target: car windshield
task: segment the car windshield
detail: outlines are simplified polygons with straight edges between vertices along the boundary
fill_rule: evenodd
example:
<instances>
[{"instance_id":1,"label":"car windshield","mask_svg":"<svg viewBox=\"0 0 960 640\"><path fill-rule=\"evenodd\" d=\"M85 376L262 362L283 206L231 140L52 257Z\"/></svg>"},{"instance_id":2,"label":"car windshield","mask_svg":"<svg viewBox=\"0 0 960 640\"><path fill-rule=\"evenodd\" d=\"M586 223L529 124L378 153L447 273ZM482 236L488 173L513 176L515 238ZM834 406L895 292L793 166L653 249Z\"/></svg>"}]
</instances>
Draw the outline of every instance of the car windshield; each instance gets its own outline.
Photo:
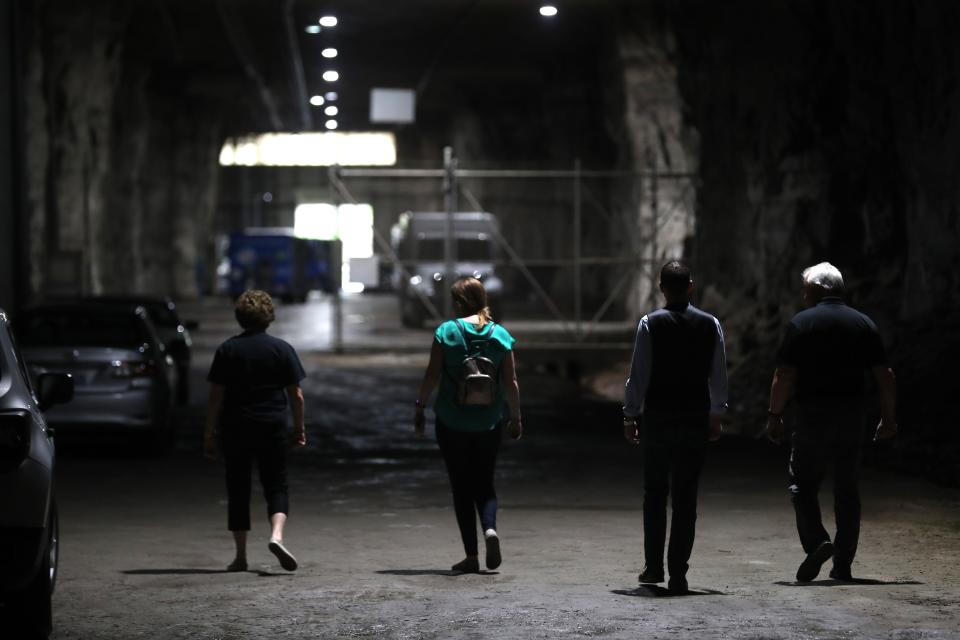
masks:
<instances>
[{"instance_id":1,"label":"car windshield","mask_svg":"<svg viewBox=\"0 0 960 640\"><path fill-rule=\"evenodd\" d=\"M491 244L489 240L475 239L461 239L456 240L456 253L457 261L464 262L491 261ZM424 261L444 261L444 239L429 238L420 240L418 248L419 260Z\"/></svg>"},{"instance_id":2,"label":"car windshield","mask_svg":"<svg viewBox=\"0 0 960 640\"><path fill-rule=\"evenodd\" d=\"M81 309L58 309L28 312L15 323L15 328L20 344L26 346L68 346L136 348L148 341L148 336L142 324L135 315L112 312Z\"/></svg>"}]
</instances>

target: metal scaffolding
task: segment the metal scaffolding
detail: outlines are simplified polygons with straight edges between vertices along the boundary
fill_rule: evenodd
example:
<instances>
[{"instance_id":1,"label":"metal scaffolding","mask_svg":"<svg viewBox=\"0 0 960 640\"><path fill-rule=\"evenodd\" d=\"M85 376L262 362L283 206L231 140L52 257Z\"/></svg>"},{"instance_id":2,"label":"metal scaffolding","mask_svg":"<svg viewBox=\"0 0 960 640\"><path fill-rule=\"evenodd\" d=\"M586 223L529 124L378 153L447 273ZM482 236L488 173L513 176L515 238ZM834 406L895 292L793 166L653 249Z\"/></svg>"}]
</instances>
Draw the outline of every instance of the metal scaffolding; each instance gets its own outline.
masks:
<instances>
[{"instance_id":1,"label":"metal scaffolding","mask_svg":"<svg viewBox=\"0 0 960 640\"><path fill-rule=\"evenodd\" d=\"M542 185L546 180L560 183L568 201L561 211L554 211L544 219L550 229L569 228L568 255L561 254L532 256L517 248L517 238L489 223L488 230L505 257L496 266L515 270L563 335L565 343L584 344L596 337L605 324L632 328L639 312L654 304L659 265L671 258L680 257L685 240L692 236L694 220L695 175L675 172L587 170L577 160L571 170L461 169L450 147L445 149L442 169L329 168L329 180L338 200L351 203L359 201L347 184L352 179L372 179L373 190L380 180L435 180L439 182L445 216L444 267L446 282L452 282L456 269L456 245L452 218L462 202L468 211L491 211L506 221L518 214L518 206L505 206L501 195L478 196L471 187L487 183L526 181L540 185L524 192L524 197L544 197L551 192ZM374 234L377 252L409 278L413 262L401 260L391 243L375 225ZM614 276L604 279L605 296L585 296L585 271L599 269ZM454 313L448 296L444 296L443 317L428 297L416 290L421 301L435 322ZM544 273L570 272L569 287L544 282ZM620 310L617 317L611 316L613 308ZM603 243L595 239L609 233ZM586 211L597 215L585 220ZM599 244L609 251L596 251ZM592 245L592 255L586 255Z\"/></svg>"}]
</instances>

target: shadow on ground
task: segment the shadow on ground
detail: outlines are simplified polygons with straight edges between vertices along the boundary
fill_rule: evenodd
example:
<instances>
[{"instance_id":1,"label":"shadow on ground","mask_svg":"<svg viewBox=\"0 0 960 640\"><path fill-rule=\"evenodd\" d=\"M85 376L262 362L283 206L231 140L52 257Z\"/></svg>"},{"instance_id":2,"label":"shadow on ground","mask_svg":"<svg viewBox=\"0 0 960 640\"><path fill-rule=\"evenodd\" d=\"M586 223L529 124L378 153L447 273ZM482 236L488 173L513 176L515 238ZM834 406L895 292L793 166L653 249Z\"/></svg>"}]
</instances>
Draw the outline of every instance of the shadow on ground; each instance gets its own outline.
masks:
<instances>
[{"instance_id":1,"label":"shadow on ground","mask_svg":"<svg viewBox=\"0 0 960 640\"><path fill-rule=\"evenodd\" d=\"M469 574L451 570L433 569L391 569L387 570L380 570L375 573L385 575L410 576L424 576L429 575L455 577L467 575L485 575L490 576L495 575L499 575L499 572L493 571L480 571L475 574Z\"/></svg>"},{"instance_id":2,"label":"shadow on ground","mask_svg":"<svg viewBox=\"0 0 960 640\"><path fill-rule=\"evenodd\" d=\"M629 590L613 590L610 592L619 595L643 598L684 597L714 595L727 595L720 591L708 589L690 589L684 593L676 593L670 592L667 588L655 585L645 585Z\"/></svg>"},{"instance_id":3,"label":"shadow on ground","mask_svg":"<svg viewBox=\"0 0 960 640\"><path fill-rule=\"evenodd\" d=\"M219 574L230 573L225 569L182 568L158 568L154 569L137 569L125 570L120 572L127 575L194 575Z\"/></svg>"},{"instance_id":4,"label":"shadow on ground","mask_svg":"<svg viewBox=\"0 0 960 640\"><path fill-rule=\"evenodd\" d=\"M773 583L781 586L800 587L823 587L869 585L922 585L922 582L911 580L895 580L887 581L875 579L863 578L854 578L851 580L839 580L831 579L819 580L803 583L800 582L780 581Z\"/></svg>"}]
</instances>

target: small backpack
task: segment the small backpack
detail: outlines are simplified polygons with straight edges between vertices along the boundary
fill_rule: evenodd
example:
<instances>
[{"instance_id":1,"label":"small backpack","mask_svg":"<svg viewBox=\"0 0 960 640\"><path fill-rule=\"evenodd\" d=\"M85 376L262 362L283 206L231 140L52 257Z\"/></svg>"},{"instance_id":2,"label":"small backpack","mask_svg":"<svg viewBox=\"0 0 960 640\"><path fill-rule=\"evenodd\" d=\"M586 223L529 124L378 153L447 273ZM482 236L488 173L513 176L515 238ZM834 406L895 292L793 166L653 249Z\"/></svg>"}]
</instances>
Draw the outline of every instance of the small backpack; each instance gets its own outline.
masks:
<instances>
[{"instance_id":1,"label":"small backpack","mask_svg":"<svg viewBox=\"0 0 960 640\"><path fill-rule=\"evenodd\" d=\"M455 380L457 389L457 403L462 406L471 406L484 407L493 405L497 396L497 388L498 370L493 361L486 357L486 351L493 332L493 326L473 354L466 331L458 319L456 323L460 330L467 355L463 361L459 375Z\"/></svg>"}]
</instances>

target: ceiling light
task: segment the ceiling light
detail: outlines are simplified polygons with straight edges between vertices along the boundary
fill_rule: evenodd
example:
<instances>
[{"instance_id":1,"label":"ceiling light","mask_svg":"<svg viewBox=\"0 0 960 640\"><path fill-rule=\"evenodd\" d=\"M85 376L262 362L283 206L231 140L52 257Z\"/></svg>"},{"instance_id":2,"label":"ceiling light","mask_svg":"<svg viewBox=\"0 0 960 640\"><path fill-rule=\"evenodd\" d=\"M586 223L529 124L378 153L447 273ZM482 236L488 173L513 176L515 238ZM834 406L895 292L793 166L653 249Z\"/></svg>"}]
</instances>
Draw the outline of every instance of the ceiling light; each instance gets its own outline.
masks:
<instances>
[{"instance_id":1,"label":"ceiling light","mask_svg":"<svg viewBox=\"0 0 960 640\"><path fill-rule=\"evenodd\" d=\"M318 25L309 25L305 27L305 32L309 34L317 34L321 32L321 27Z\"/></svg>"},{"instance_id":2,"label":"ceiling light","mask_svg":"<svg viewBox=\"0 0 960 640\"><path fill-rule=\"evenodd\" d=\"M324 48L321 53L324 58L333 58L337 57L338 53L337 48Z\"/></svg>"},{"instance_id":3,"label":"ceiling light","mask_svg":"<svg viewBox=\"0 0 960 640\"><path fill-rule=\"evenodd\" d=\"M556 7L551 5L545 5L540 7L539 12L541 16L548 17L552 17L557 15L558 11Z\"/></svg>"},{"instance_id":4,"label":"ceiling light","mask_svg":"<svg viewBox=\"0 0 960 640\"><path fill-rule=\"evenodd\" d=\"M318 95L314 95L309 100L311 105L316 106L320 106L324 104L325 100L323 96Z\"/></svg>"},{"instance_id":5,"label":"ceiling light","mask_svg":"<svg viewBox=\"0 0 960 640\"><path fill-rule=\"evenodd\" d=\"M337 92L333 91L329 91L324 94L325 99L328 101L335 101L339 98Z\"/></svg>"},{"instance_id":6,"label":"ceiling light","mask_svg":"<svg viewBox=\"0 0 960 640\"><path fill-rule=\"evenodd\" d=\"M338 109L336 106L330 105L332 106L327 106L324 110L324 114L328 116L336 116L338 113Z\"/></svg>"},{"instance_id":7,"label":"ceiling light","mask_svg":"<svg viewBox=\"0 0 960 640\"><path fill-rule=\"evenodd\" d=\"M339 74L337 71L329 70L323 73L322 77L324 81L331 82L336 82L339 78Z\"/></svg>"},{"instance_id":8,"label":"ceiling light","mask_svg":"<svg viewBox=\"0 0 960 640\"><path fill-rule=\"evenodd\" d=\"M334 16L324 16L319 19L319 24L324 27L335 27L338 22L337 18Z\"/></svg>"},{"instance_id":9,"label":"ceiling light","mask_svg":"<svg viewBox=\"0 0 960 640\"><path fill-rule=\"evenodd\" d=\"M330 119L325 122L325 126L328 130L332 130L337 129L338 124L336 120L334 119Z\"/></svg>"}]
</instances>

